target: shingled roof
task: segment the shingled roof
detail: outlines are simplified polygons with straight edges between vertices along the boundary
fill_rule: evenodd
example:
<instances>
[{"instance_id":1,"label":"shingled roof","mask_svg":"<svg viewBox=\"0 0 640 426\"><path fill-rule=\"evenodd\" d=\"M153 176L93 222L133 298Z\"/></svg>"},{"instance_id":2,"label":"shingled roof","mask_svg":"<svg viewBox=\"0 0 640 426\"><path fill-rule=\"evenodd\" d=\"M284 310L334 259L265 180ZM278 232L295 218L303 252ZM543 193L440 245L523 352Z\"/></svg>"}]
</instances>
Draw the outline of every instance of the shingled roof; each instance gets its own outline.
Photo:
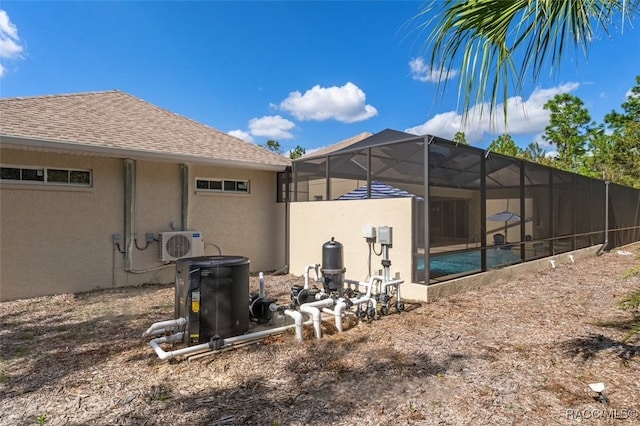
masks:
<instances>
[{"instance_id":1,"label":"shingled roof","mask_svg":"<svg viewBox=\"0 0 640 426\"><path fill-rule=\"evenodd\" d=\"M357 135L341 141L329 146L321 148L317 150L311 152L299 158L306 158L317 157L333 153L335 151L345 148L369 137L374 134L370 132L364 132Z\"/></svg>"},{"instance_id":2,"label":"shingled roof","mask_svg":"<svg viewBox=\"0 0 640 426\"><path fill-rule=\"evenodd\" d=\"M19 148L39 148L74 152L81 151L98 155L222 165L268 170L283 170L291 161L268 150L159 107L118 90L112 91L0 99L0 141L3 146Z\"/></svg>"}]
</instances>

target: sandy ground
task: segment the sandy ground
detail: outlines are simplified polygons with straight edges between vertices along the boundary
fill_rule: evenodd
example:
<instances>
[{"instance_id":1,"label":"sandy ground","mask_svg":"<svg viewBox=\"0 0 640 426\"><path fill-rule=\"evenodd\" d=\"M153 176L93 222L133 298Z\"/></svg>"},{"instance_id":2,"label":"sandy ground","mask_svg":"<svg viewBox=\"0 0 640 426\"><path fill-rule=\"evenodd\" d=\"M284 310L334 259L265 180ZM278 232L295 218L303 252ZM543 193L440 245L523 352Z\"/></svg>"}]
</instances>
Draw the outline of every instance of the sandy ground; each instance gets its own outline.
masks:
<instances>
[{"instance_id":1,"label":"sandy ground","mask_svg":"<svg viewBox=\"0 0 640 426\"><path fill-rule=\"evenodd\" d=\"M267 339L260 344L195 359L160 360L140 336L151 323L173 318L173 288L150 286L0 303L0 425L215 425L238 424L272 425L511 424L638 424L640 407L640 338L622 342L634 321L634 313L620 309L619 302L640 286L640 276L622 277L639 264L637 246L625 249L634 255L611 253L506 281L429 304L408 304L407 311L362 324L354 320L346 331L338 334L328 321L322 340L314 340L309 329L303 342L297 343L292 333ZM286 302L292 284L302 284L300 276L267 276L268 294ZM587 384L604 381L606 404ZM257 278L251 277L251 286L257 288Z\"/></svg>"}]
</instances>

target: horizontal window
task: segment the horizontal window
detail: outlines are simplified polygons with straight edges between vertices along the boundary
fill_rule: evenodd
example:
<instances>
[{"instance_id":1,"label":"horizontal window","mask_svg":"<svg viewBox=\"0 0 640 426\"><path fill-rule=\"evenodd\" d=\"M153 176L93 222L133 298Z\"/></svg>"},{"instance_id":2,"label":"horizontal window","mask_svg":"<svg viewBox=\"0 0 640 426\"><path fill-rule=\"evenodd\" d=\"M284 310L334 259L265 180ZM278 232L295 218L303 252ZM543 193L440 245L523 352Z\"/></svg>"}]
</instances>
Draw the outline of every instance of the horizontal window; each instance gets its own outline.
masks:
<instances>
[{"instance_id":1,"label":"horizontal window","mask_svg":"<svg viewBox=\"0 0 640 426\"><path fill-rule=\"evenodd\" d=\"M245 180L217 179L208 179L198 178L196 181L196 190L218 192L245 193L249 193L249 181Z\"/></svg>"},{"instance_id":2,"label":"horizontal window","mask_svg":"<svg viewBox=\"0 0 640 426\"><path fill-rule=\"evenodd\" d=\"M88 170L66 169L41 167L43 168L11 166L2 166L0 169L0 180L6 182L19 183L35 183L55 185L92 186L92 172Z\"/></svg>"}]
</instances>

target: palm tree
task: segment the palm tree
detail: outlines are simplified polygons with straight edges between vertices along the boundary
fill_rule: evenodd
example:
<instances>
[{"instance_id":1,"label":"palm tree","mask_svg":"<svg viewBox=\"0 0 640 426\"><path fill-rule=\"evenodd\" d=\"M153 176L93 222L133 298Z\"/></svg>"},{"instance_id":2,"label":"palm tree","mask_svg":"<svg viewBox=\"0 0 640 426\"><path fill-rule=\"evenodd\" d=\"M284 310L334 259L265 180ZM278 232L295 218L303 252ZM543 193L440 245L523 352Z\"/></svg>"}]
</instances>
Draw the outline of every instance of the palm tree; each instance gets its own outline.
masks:
<instances>
[{"instance_id":1,"label":"palm tree","mask_svg":"<svg viewBox=\"0 0 640 426\"><path fill-rule=\"evenodd\" d=\"M593 38L594 28L599 26L608 34L618 21L616 17L622 15L621 23L637 14L640 0L428 0L416 18L421 22L418 26L420 30L431 31L426 43L431 52L429 60L432 72L439 76L439 83L444 84L460 62L460 77L458 91L463 100L462 104L465 120L473 103L481 105L479 113L483 113L483 104L488 99L490 118L495 119L497 103L502 102L505 121L507 114L507 101L511 85L520 93L527 74L531 73L532 81L536 82L542 71L551 67L552 72L557 70L566 53L567 44L572 44L586 54ZM516 56L523 59L517 63Z\"/></svg>"}]
</instances>

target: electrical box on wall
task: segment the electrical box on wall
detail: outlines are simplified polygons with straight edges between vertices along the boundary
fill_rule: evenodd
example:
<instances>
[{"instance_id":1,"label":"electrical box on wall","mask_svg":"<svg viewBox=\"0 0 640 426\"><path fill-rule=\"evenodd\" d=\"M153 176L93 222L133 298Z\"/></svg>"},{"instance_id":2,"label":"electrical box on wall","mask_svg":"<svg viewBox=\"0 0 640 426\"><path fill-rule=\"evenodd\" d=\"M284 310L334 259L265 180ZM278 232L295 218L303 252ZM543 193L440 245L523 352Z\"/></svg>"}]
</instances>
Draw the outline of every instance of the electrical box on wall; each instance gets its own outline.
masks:
<instances>
[{"instance_id":1,"label":"electrical box on wall","mask_svg":"<svg viewBox=\"0 0 640 426\"><path fill-rule=\"evenodd\" d=\"M362 236L367 239L371 239L375 240L376 236L376 228L372 225L365 225L362 230Z\"/></svg>"},{"instance_id":2,"label":"electrical box on wall","mask_svg":"<svg viewBox=\"0 0 640 426\"><path fill-rule=\"evenodd\" d=\"M378 227L378 243L381 244L388 245L390 248L392 245L392 232L393 228L388 226L382 226Z\"/></svg>"}]
</instances>

